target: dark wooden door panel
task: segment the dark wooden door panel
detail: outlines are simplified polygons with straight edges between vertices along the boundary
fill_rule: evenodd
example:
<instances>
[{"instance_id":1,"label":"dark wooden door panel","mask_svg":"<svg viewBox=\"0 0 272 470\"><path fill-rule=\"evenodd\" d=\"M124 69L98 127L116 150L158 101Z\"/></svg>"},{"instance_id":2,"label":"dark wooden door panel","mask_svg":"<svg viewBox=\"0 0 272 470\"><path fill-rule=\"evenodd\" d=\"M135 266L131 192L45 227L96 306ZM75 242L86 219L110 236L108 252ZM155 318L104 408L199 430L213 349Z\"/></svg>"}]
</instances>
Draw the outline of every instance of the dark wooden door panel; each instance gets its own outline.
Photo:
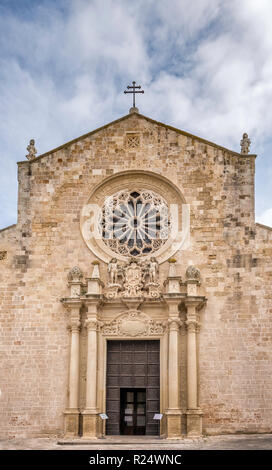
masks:
<instances>
[{"instance_id":1,"label":"dark wooden door panel","mask_svg":"<svg viewBox=\"0 0 272 470\"><path fill-rule=\"evenodd\" d=\"M141 432L150 435L159 435L159 422L153 420L154 413L160 413L160 342L157 340L145 341L107 341L107 360L106 409L109 418L106 423L106 430L107 434L119 434L125 431L121 429L122 415L124 419L123 403L125 390L129 389L133 391L133 415L132 422L133 426L126 426L126 432L136 433ZM140 403L141 390L145 395L144 402ZM127 424L132 423L128 413L126 417Z\"/></svg>"}]
</instances>

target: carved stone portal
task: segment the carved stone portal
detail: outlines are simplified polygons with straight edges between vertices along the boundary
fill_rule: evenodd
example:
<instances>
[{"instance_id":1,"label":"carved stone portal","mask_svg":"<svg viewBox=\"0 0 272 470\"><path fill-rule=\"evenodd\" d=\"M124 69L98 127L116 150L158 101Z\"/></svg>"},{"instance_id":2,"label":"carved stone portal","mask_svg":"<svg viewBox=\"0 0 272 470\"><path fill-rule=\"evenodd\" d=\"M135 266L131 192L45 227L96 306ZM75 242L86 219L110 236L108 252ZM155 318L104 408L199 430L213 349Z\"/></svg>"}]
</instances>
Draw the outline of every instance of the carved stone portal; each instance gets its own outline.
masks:
<instances>
[{"instance_id":1,"label":"carved stone portal","mask_svg":"<svg viewBox=\"0 0 272 470\"><path fill-rule=\"evenodd\" d=\"M110 322L105 322L101 327L101 334L109 336L127 336L131 337L142 336L155 336L164 334L166 330L167 326L167 322L161 321L157 321L151 320L149 316L137 310L131 310L131 311L123 313L116 318Z\"/></svg>"}]
</instances>

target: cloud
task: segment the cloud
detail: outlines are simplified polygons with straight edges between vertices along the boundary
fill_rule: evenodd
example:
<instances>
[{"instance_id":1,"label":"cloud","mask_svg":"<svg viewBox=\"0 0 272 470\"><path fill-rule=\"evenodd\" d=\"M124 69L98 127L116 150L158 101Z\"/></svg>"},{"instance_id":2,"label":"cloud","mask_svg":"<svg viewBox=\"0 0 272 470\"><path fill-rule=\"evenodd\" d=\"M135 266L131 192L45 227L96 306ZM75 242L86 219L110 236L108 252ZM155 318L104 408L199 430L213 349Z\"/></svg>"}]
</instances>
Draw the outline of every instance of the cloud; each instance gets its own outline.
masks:
<instances>
[{"instance_id":1,"label":"cloud","mask_svg":"<svg viewBox=\"0 0 272 470\"><path fill-rule=\"evenodd\" d=\"M262 224L267 226L272 227L272 208L265 210L258 218L257 216L257 222L261 223Z\"/></svg>"},{"instance_id":2,"label":"cloud","mask_svg":"<svg viewBox=\"0 0 272 470\"><path fill-rule=\"evenodd\" d=\"M270 0L230 0L226 2L222 0L159 0L139 0L133 3L122 0L83 0L35 1L21 0L18 8L13 8L13 1L0 3L0 111L2 117L0 127L0 226L15 222L16 204L16 161L24 159L25 149L30 138L35 138L38 153L44 152L127 113L131 104L130 97L124 95L123 90L134 79L141 83L146 92L136 99L141 113L239 151L239 144L242 133L247 130L253 143L252 151L272 148L271 139L272 118L269 107L272 97L272 37L270 31L272 8ZM260 163L263 168L272 166L268 149ZM262 184L257 182L258 187L271 184L266 171L262 171ZM263 212L270 207L269 190L261 204Z\"/></svg>"}]
</instances>

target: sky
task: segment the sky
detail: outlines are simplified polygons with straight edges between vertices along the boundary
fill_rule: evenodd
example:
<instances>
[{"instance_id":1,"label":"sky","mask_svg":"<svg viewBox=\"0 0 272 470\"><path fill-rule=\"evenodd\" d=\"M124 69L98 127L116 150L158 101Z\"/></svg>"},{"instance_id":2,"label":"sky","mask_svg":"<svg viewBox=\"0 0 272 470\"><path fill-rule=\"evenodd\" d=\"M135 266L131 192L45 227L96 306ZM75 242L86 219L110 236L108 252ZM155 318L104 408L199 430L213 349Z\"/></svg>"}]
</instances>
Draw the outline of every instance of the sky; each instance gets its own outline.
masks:
<instances>
[{"instance_id":1,"label":"sky","mask_svg":"<svg viewBox=\"0 0 272 470\"><path fill-rule=\"evenodd\" d=\"M138 96L136 104L142 114L239 152L242 134L247 131L252 143L250 152L258 154L256 162L256 221L272 227L272 33L272 0L112 0L0 0L0 229L17 222L17 161L25 160L26 148L30 139L34 138L39 155L68 141L127 114L131 105L131 96L122 93L134 79L146 92Z\"/></svg>"}]
</instances>

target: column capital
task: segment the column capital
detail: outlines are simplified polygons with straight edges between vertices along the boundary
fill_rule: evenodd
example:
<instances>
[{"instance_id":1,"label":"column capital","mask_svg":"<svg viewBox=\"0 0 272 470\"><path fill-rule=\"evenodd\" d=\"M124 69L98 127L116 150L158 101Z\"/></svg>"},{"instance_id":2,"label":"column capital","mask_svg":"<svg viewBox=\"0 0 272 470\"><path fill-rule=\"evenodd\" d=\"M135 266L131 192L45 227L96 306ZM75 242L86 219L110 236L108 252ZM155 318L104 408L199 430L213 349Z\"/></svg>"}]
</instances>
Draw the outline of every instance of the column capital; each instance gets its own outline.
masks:
<instances>
[{"instance_id":1,"label":"column capital","mask_svg":"<svg viewBox=\"0 0 272 470\"><path fill-rule=\"evenodd\" d=\"M88 331L97 331L100 324L100 323L97 319L93 318L87 318L85 321L85 326L86 326Z\"/></svg>"},{"instance_id":2,"label":"column capital","mask_svg":"<svg viewBox=\"0 0 272 470\"><path fill-rule=\"evenodd\" d=\"M180 327L181 326L183 322L177 317L171 317L169 318L168 319L169 330L171 331L179 331Z\"/></svg>"},{"instance_id":3,"label":"column capital","mask_svg":"<svg viewBox=\"0 0 272 470\"><path fill-rule=\"evenodd\" d=\"M200 327L200 326L199 322L195 319L189 319L185 322L187 329L187 331L192 332L198 332Z\"/></svg>"},{"instance_id":4,"label":"column capital","mask_svg":"<svg viewBox=\"0 0 272 470\"><path fill-rule=\"evenodd\" d=\"M72 334L74 332L79 332L80 330L81 324L80 320L75 318L71 318L70 324L69 327L68 327Z\"/></svg>"}]
</instances>

